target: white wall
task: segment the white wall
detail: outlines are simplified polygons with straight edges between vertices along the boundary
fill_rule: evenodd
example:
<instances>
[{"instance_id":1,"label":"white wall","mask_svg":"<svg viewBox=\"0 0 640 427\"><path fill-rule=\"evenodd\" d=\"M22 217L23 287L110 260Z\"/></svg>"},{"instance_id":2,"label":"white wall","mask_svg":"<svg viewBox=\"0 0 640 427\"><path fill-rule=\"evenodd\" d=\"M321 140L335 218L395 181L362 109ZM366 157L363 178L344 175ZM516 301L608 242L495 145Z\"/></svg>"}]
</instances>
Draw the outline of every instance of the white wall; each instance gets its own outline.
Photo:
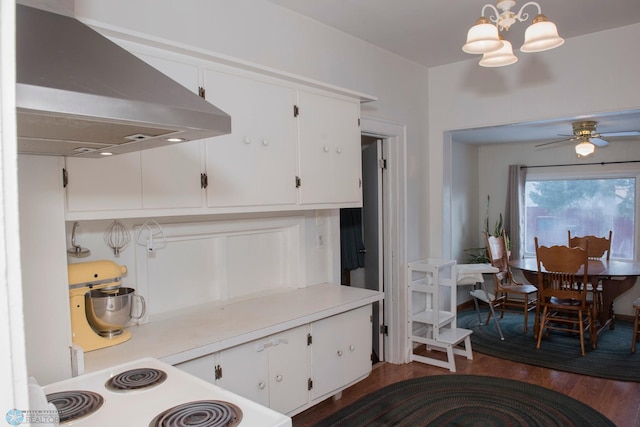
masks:
<instances>
[{"instance_id":1,"label":"white wall","mask_svg":"<svg viewBox=\"0 0 640 427\"><path fill-rule=\"evenodd\" d=\"M123 29L225 55L376 96L380 100L362 106L363 116L386 119L407 125L408 191L408 259L415 259L425 255L427 214L427 176L425 168L428 106L427 69L358 39L263 0L189 0L185 1L115 0L107 2L96 0L76 0L76 14L79 18Z\"/></svg>"},{"instance_id":2,"label":"white wall","mask_svg":"<svg viewBox=\"0 0 640 427\"><path fill-rule=\"evenodd\" d=\"M452 147L443 142L444 132L453 130L507 124L639 108L640 104L640 87L637 83L637 71L640 64L636 43L640 36L639 24L568 39L562 47L550 51L531 54L517 53L520 62L508 67L495 69L479 68L476 57L464 62L429 69L429 147L428 154L429 176L429 256L450 256L451 244L447 230L450 219L444 216L443 203L449 203L450 195L443 192L443 177L450 175L451 164L442 161L452 154ZM496 210L503 209L504 204L497 201L491 205ZM486 189L480 188L480 195L486 194ZM560 159L558 152L554 157Z\"/></svg>"}]
</instances>

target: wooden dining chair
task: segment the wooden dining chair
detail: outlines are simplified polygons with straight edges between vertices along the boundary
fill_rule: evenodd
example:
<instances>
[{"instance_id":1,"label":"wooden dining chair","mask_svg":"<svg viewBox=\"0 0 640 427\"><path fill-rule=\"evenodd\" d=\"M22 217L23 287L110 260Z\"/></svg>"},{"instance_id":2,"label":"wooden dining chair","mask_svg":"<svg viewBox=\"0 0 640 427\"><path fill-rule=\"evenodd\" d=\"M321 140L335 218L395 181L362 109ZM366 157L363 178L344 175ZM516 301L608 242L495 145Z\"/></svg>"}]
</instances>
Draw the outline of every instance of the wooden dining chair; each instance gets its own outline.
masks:
<instances>
[{"instance_id":1,"label":"wooden dining chair","mask_svg":"<svg viewBox=\"0 0 640 427\"><path fill-rule=\"evenodd\" d=\"M543 335L551 330L561 330L575 333L577 328L580 337L581 355L585 356L584 335L585 331L589 332L591 343L595 348L595 340L593 318L593 300L589 296L585 286L575 286L580 283L588 283L588 254L590 242L586 241L586 248L562 246L539 246L537 237L535 237L535 245L538 273L539 307L542 310L537 339L537 348L540 349Z\"/></svg>"},{"instance_id":2,"label":"wooden dining chair","mask_svg":"<svg viewBox=\"0 0 640 427\"><path fill-rule=\"evenodd\" d=\"M588 255L589 259L600 260L604 258L608 261L610 260L611 245L612 237L612 230L609 231L608 238L591 235L579 236L571 236L571 230L568 230L568 246L586 248L587 240L589 243ZM594 301L596 313L600 313L603 309L602 284L600 279L597 284L587 283L587 291L591 293Z\"/></svg>"},{"instance_id":3,"label":"wooden dining chair","mask_svg":"<svg viewBox=\"0 0 640 427\"><path fill-rule=\"evenodd\" d=\"M498 237L485 233L487 249L491 265L497 268L498 272L494 273L495 294L494 307L501 309L501 319L506 311L516 311L524 313L524 322L523 333L527 333L528 329L528 313L536 307L537 302L536 298L537 290L536 286L529 284L524 284L515 280L512 274L509 264L509 255L506 244L506 238L504 230L502 234ZM486 324L488 324L491 316L491 310L487 317Z\"/></svg>"}]
</instances>

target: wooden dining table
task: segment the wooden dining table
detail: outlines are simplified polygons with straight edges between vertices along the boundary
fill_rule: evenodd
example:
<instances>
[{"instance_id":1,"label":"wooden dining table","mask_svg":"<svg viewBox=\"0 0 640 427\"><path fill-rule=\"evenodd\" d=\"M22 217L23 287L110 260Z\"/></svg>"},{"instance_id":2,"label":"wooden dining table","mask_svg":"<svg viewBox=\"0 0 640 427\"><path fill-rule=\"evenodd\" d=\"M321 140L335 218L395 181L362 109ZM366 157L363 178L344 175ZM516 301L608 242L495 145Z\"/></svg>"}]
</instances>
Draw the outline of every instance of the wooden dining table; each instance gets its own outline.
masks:
<instances>
[{"instance_id":1,"label":"wooden dining table","mask_svg":"<svg viewBox=\"0 0 640 427\"><path fill-rule=\"evenodd\" d=\"M640 262L630 261L612 260L600 259L598 260L589 260L588 269L588 273L591 283L596 283L599 279L602 284L602 308L599 313L596 313L597 321L597 333L595 337L592 337L592 343L597 344L597 336L607 328L614 329L615 325L615 315L613 303L616 298L633 287L640 275ZM536 258L522 258L508 262L512 268L520 270L528 281L534 285L538 286L537 276L538 272L537 262ZM539 320L538 316L536 316L534 328L534 333L537 337Z\"/></svg>"}]
</instances>

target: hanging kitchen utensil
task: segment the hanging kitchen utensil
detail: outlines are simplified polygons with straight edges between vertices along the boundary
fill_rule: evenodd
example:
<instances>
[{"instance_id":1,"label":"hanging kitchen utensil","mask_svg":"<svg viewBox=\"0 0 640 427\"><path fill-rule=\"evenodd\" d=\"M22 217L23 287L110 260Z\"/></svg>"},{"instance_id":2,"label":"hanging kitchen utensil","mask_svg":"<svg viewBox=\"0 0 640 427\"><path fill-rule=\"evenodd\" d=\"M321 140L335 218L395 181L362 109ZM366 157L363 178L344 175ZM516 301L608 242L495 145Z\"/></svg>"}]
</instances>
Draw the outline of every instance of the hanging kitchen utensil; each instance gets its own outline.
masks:
<instances>
[{"instance_id":1,"label":"hanging kitchen utensil","mask_svg":"<svg viewBox=\"0 0 640 427\"><path fill-rule=\"evenodd\" d=\"M81 258L87 257L91 254L90 250L86 248L82 248L81 246L77 244L76 239L76 231L79 226L79 222L74 222L72 230L71 242L72 248L68 249L68 254L74 257Z\"/></svg>"},{"instance_id":2,"label":"hanging kitchen utensil","mask_svg":"<svg viewBox=\"0 0 640 427\"><path fill-rule=\"evenodd\" d=\"M118 221L119 220L114 220L109 226L106 230L104 234L104 242L112 249L115 256L119 256L121 250L125 248L129 244L131 237L129 232L125 225Z\"/></svg>"},{"instance_id":3,"label":"hanging kitchen utensil","mask_svg":"<svg viewBox=\"0 0 640 427\"><path fill-rule=\"evenodd\" d=\"M166 245L166 237L162 228L154 219L147 219L139 228L136 234L136 243L142 246L146 246L148 252L151 253L158 249L164 248Z\"/></svg>"}]
</instances>

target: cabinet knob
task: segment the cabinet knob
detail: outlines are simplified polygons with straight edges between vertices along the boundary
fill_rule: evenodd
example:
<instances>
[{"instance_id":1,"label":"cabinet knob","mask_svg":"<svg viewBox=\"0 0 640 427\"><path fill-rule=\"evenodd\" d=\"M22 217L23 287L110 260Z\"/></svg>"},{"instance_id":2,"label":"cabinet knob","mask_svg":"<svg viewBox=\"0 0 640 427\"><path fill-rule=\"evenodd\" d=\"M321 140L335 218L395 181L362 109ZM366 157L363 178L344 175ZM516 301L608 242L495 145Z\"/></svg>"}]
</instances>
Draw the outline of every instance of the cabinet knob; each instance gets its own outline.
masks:
<instances>
[{"instance_id":1,"label":"cabinet knob","mask_svg":"<svg viewBox=\"0 0 640 427\"><path fill-rule=\"evenodd\" d=\"M251 138L249 137L245 137L244 139L244 143L246 144L250 144L251 142Z\"/></svg>"},{"instance_id":2,"label":"cabinet knob","mask_svg":"<svg viewBox=\"0 0 640 427\"><path fill-rule=\"evenodd\" d=\"M260 382L258 385L259 389L262 390L265 388L265 384L264 382Z\"/></svg>"},{"instance_id":3,"label":"cabinet knob","mask_svg":"<svg viewBox=\"0 0 640 427\"><path fill-rule=\"evenodd\" d=\"M329 146L325 145L323 148L324 153L325 152L329 152L330 149Z\"/></svg>"},{"instance_id":4,"label":"cabinet knob","mask_svg":"<svg viewBox=\"0 0 640 427\"><path fill-rule=\"evenodd\" d=\"M354 345L350 345L349 347L350 351L354 351L355 350L355 346Z\"/></svg>"},{"instance_id":5,"label":"cabinet knob","mask_svg":"<svg viewBox=\"0 0 640 427\"><path fill-rule=\"evenodd\" d=\"M276 375L276 377L275 377L277 382L281 382L283 379L282 375Z\"/></svg>"},{"instance_id":6,"label":"cabinet knob","mask_svg":"<svg viewBox=\"0 0 640 427\"><path fill-rule=\"evenodd\" d=\"M342 151L341 147L337 147L336 149L336 153L340 154Z\"/></svg>"},{"instance_id":7,"label":"cabinet knob","mask_svg":"<svg viewBox=\"0 0 640 427\"><path fill-rule=\"evenodd\" d=\"M342 350L338 350L337 353L338 356L341 357L343 353L343 352Z\"/></svg>"},{"instance_id":8,"label":"cabinet knob","mask_svg":"<svg viewBox=\"0 0 640 427\"><path fill-rule=\"evenodd\" d=\"M265 146L265 147L269 145L269 141L267 139L263 139L262 142L263 146Z\"/></svg>"}]
</instances>

